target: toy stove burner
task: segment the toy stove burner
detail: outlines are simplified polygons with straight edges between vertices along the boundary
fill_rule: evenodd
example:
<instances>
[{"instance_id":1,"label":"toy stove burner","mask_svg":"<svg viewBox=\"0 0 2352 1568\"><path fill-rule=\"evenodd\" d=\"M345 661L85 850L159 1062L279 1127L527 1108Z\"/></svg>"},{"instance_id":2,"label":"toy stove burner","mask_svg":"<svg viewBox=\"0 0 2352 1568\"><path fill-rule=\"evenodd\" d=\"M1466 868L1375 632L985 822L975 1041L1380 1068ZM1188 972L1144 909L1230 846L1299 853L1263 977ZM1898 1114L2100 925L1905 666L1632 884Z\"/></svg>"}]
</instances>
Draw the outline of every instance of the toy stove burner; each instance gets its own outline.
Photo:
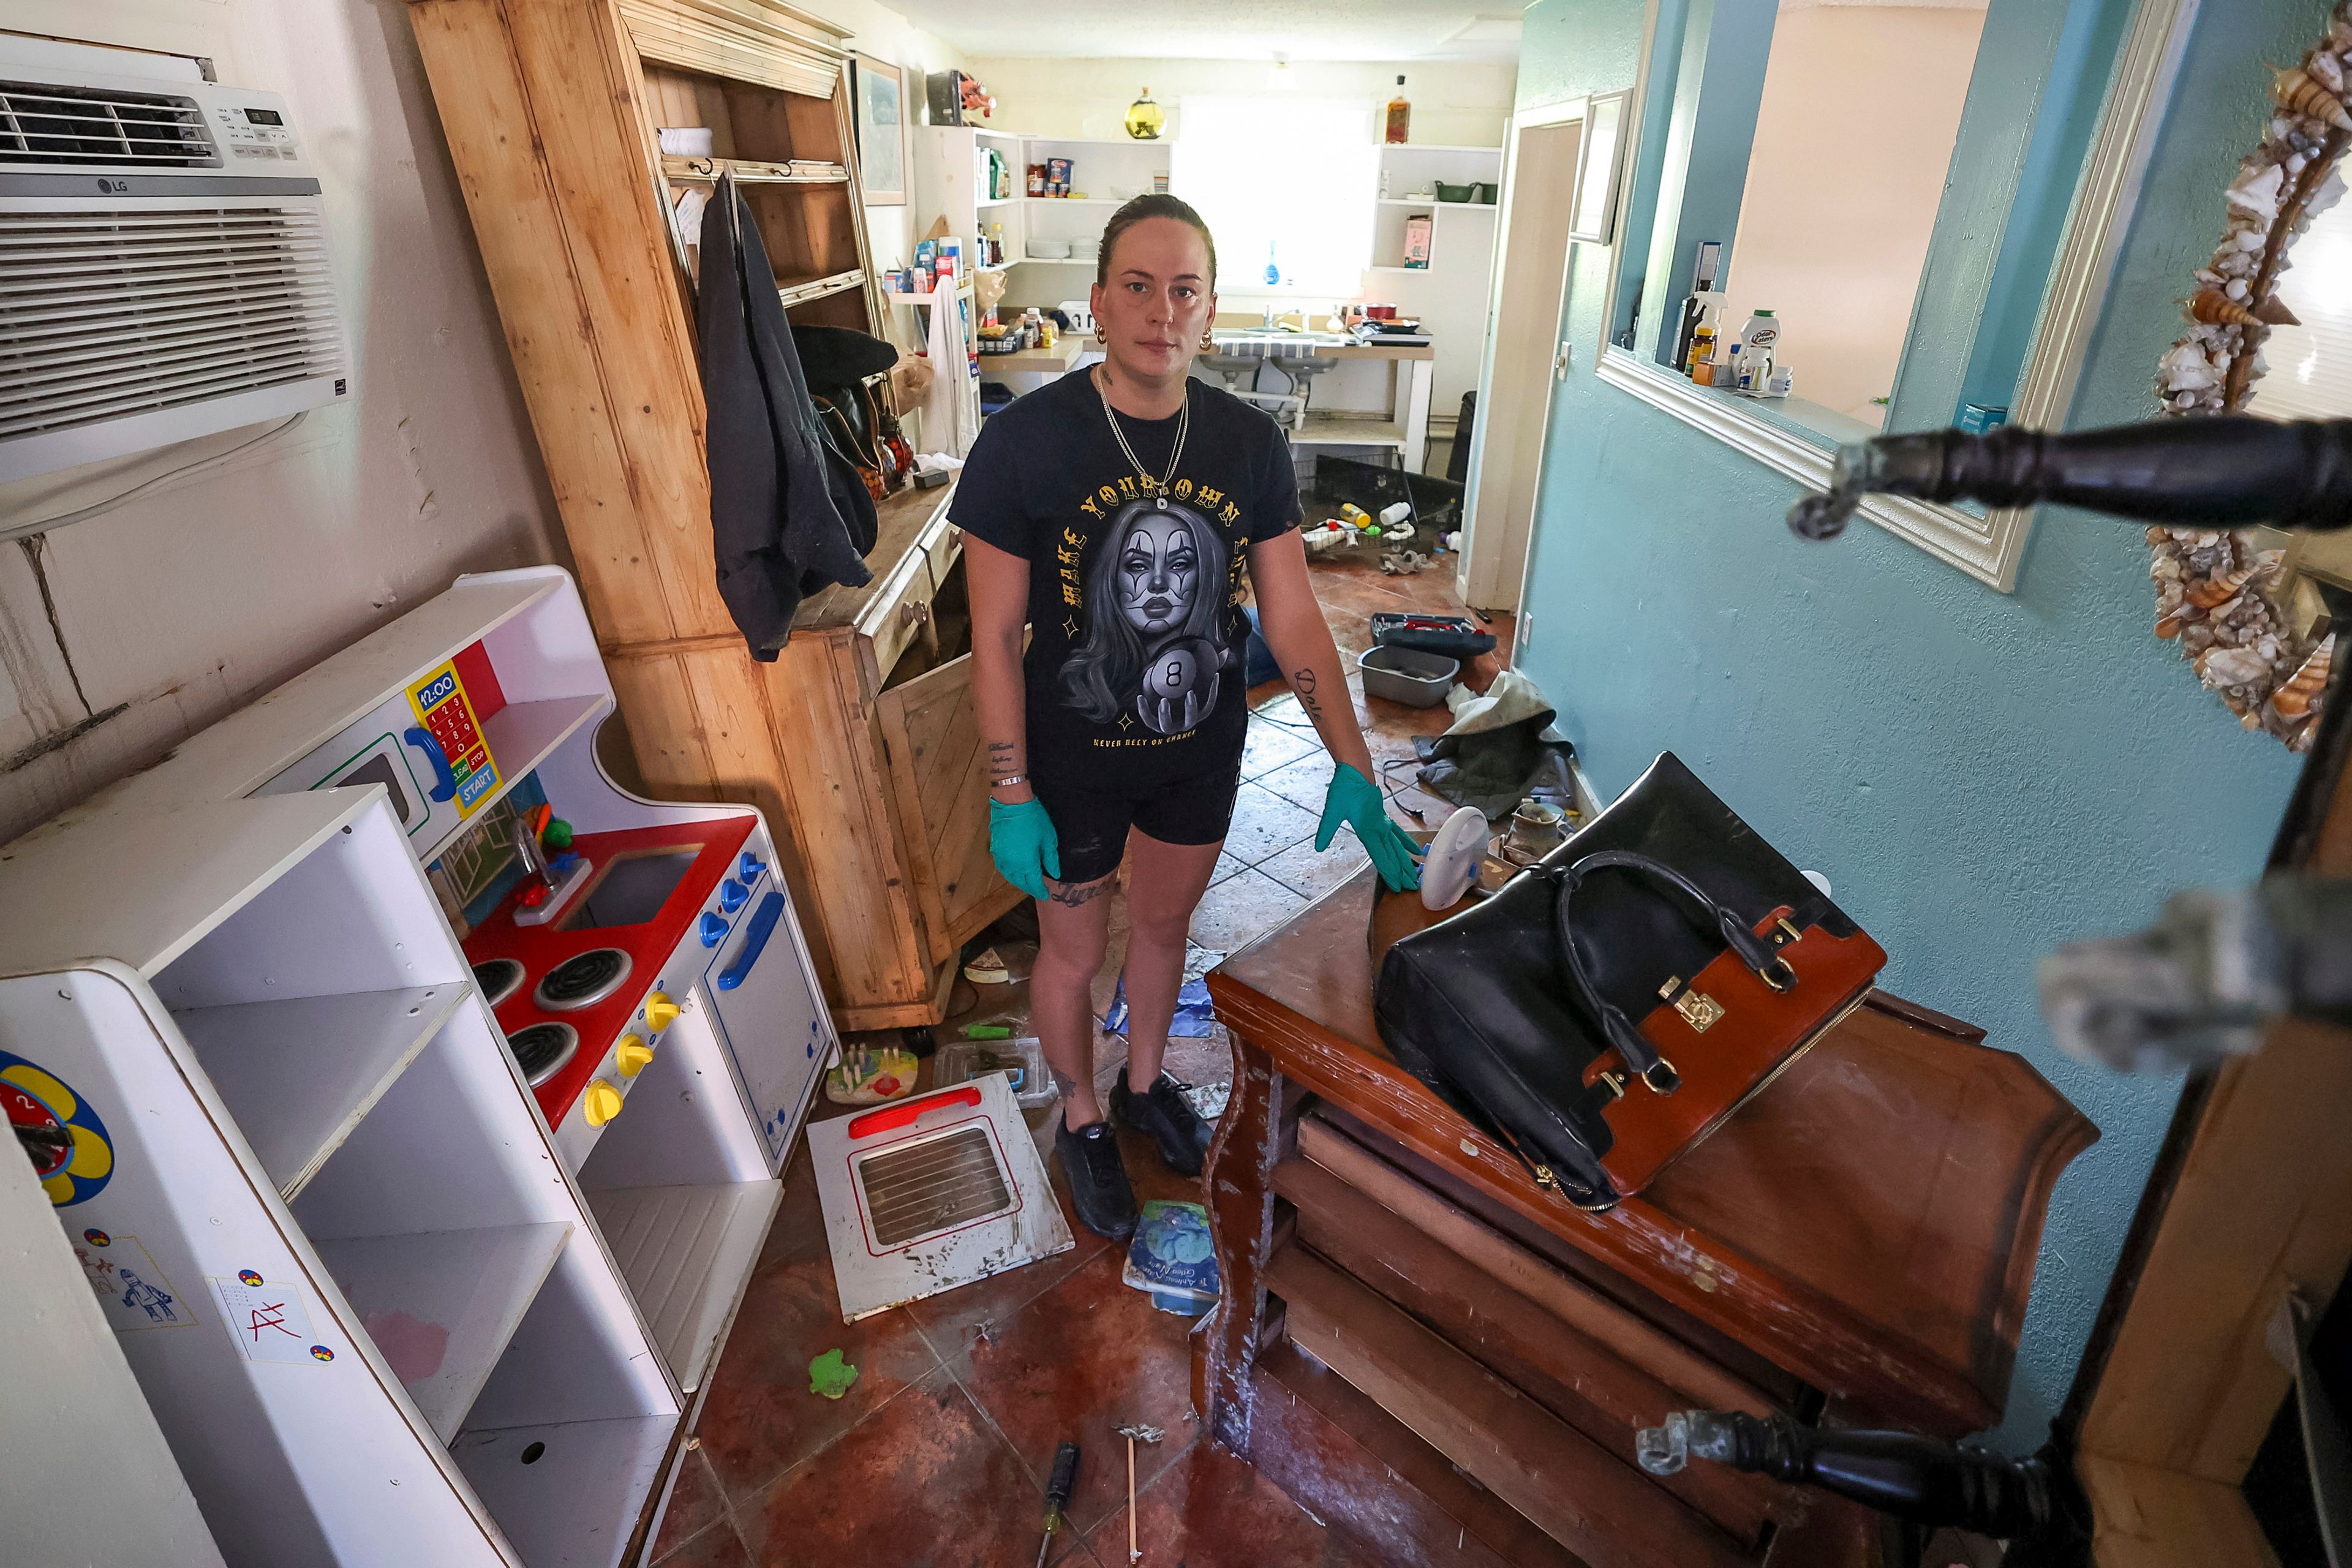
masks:
<instances>
[{"instance_id":1,"label":"toy stove burner","mask_svg":"<svg viewBox=\"0 0 2352 1568\"><path fill-rule=\"evenodd\" d=\"M578 1048L578 1032L569 1025L553 1022L532 1024L509 1037L509 1049L534 1089L545 1083L567 1064Z\"/></svg>"},{"instance_id":2,"label":"toy stove burner","mask_svg":"<svg viewBox=\"0 0 2352 1568\"><path fill-rule=\"evenodd\" d=\"M472 965L472 975L478 991L488 1005L496 1008L520 989L526 976L526 971L521 963L514 959L502 957Z\"/></svg>"},{"instance_id":3,"label":"toy stove burner","mask_svg":"<svg viewBox=\"0 0 2352 1568\"><path fill-rule=\"evenodd\" d=\"M620 949L608 947L586 951L559 963L543 977L534 992L533 1000L545 1012L576 1011L593 1005L613 994L627 977L633 965L629 953Z\"/></svg>"}]
</instances>

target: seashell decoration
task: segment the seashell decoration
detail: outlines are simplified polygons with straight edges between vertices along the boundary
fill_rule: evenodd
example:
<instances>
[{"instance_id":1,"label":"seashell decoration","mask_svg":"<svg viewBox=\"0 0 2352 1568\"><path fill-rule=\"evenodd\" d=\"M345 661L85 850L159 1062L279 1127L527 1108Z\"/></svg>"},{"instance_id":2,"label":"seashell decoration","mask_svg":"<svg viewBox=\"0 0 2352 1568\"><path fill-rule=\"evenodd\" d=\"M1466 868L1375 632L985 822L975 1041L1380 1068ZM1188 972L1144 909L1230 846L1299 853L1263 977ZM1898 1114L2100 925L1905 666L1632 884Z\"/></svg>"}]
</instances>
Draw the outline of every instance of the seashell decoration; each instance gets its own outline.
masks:
<instances>
[{"instance_id":1,"label":"seashell decoration","mask_svg":"<svg viewBox=\"0 0 2352 1568\"><path fill-rule=\"evenodd\" d=\"M2352 79L2352 0L2337 0L2326 35L2296 65L2274 73L2270 92L2276 107L2262 143L2241 163L2225 194L2225 229L2183 310L2189 329L2161 358L2153 389L2166 414L2189 416L2238 411L2268 367L2262 348L2273 326L2299 324L2275 292L2294 239L2346 194L2340 161L2352 142L2352 115L2344 99ZM2156 527L2148 529L2158 637L2176 642L2206 687L2219 695L2247 729L2269 731L2295 751L2309 750L2336 645L2333 631L2315 642L2295 633L2272 598L2279 552L2254 551L2248 535L2231 531Z\"/></svg>"},{"instance_id":2,"label":"seashell decoration","mask_svg":"<svg viewBox=\"0 0 2352 1568\"><path fill-rule=\"evenodd\" d=\"M2208 289L2200 291L2190 300L2189 312L2191 319L2200 322L2246 325L2262 325L2262 319L2235 298L2222 291ZM2231 285L2243 295L2247 286L2242 279Z\"/></svg>"},{"instance_id":3,"label":"seashell decoration","mask_svg":"<svg viewBox=\"0 0 2352 1568\"><path fill-rule=\"evenodd\" d=\"M2273 73L2273 96L2279 105L2291 112L2323 121L2336 129L2352 132L2352 115L2339 98L2305 68L2297 66Z\"/></svg>"},{"instance_id":4,"label":"seashell decoration","mask_svg":"<svg viewBox=\"0 0 2352 1568\"><path fill-rule=\"evenodd\" d=\"M2281 718L2293 721L2307 717L2325 688L2331 670L2336 636L2332 631L2320 641L2295 673L2275 689L2269 700L2269 708Z\"/></svg>"}]
</instances>

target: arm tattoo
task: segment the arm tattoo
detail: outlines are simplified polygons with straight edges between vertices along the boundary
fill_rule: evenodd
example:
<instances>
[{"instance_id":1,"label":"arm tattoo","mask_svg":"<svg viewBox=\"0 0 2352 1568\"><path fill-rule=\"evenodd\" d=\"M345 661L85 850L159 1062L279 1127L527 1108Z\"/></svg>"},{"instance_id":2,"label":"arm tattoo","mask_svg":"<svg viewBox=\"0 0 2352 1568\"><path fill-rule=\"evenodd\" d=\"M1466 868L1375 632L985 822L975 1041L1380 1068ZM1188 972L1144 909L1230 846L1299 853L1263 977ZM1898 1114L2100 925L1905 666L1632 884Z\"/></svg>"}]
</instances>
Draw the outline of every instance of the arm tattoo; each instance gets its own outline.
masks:
<instances>
[{"instance_id":1,"label":"arm tattoo","mask_svg":"<svg viewBox=\"0 0 2352 1568\"><path fill-rule=\"evenodd\" d=\"M992 741L987 743L992 773L1007 773L1015 771L1014 744L1007 741Z\"/></svg>"},{"instance_id":2,"label":"arm tattoo","mask_svg":"<svg viewBox=\"0 0 2352 1568\"><path fill-rule=\"evenodd\" d=\"M1318 684L1317 676L1312 668L1302 668L1294 673L1292 683L1294 691L1310 719L1319 721L1322 716L1322 709L1315 694Z\"/></svg>"}]
</instances>

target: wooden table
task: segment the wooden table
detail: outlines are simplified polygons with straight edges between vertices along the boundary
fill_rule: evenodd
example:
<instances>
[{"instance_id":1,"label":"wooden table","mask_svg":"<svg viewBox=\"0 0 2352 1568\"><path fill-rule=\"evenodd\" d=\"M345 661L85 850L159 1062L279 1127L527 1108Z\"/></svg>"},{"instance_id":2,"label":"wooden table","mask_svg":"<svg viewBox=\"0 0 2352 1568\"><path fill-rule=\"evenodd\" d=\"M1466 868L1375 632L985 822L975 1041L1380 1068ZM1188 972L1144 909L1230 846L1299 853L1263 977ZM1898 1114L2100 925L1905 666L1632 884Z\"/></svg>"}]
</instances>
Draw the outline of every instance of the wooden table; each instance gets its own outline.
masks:
<instances>
[{"instance_id":1,"label":"wooden table","mask_svg":"<svg viewBox=\"0 0 2352 1568\"><path fill-rule=\"evenodd\" d=\"M1959 1435L1995 1425L2001 1413L2052 1184L2097 1132L2023 1058L1982 1046L1982 1031L1877 992L1747 1107L1638 1196L1604 1214L1580 1213L1550 1195L1388 1056L1374 1027L1369 926L1375 885L1370 868L1213 970L1207 983L1236 1054L1233 1097L1211 1150L1205 1184L1225 1296L1194 1338L1194 1400L1212 1434L1250 1456L1259 1355L1294 1340L1591 1568L1611 1564L1750 1563L1804 1510L1793 1493L1701 1464L1662 1484L1632 1467L1632 1430L1682 1406L1735 1406Z\"/></svg>"}]
</instances>

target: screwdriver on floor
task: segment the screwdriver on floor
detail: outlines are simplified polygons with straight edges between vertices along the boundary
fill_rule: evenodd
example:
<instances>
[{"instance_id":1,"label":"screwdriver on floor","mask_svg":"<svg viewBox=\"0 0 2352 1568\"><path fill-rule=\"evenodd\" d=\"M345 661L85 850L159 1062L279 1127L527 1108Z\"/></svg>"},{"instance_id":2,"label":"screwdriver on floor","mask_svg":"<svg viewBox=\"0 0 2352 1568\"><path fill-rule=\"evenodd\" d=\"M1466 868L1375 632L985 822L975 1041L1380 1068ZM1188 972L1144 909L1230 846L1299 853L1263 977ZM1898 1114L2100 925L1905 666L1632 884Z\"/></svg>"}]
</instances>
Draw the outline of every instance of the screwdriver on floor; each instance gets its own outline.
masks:
<instances>
[{"instance_id":1,"label":"screwdriver on floor","mask_svg":"<svg viewBox=\"0 0 2352 1568\"><path fill-rule=\"evenodd\" d=\"M1047 1506L1045 1520L1045 1535L1036 1562L1039 1568L1046 1563L1053 1535L1064 1521L1066 1509L1073 1494L1079 1460L1079 1447L1075 1442L1065 1441L1058 1446L1052 1467L1046 1498Z\"/></svg>"}]
</instances>

